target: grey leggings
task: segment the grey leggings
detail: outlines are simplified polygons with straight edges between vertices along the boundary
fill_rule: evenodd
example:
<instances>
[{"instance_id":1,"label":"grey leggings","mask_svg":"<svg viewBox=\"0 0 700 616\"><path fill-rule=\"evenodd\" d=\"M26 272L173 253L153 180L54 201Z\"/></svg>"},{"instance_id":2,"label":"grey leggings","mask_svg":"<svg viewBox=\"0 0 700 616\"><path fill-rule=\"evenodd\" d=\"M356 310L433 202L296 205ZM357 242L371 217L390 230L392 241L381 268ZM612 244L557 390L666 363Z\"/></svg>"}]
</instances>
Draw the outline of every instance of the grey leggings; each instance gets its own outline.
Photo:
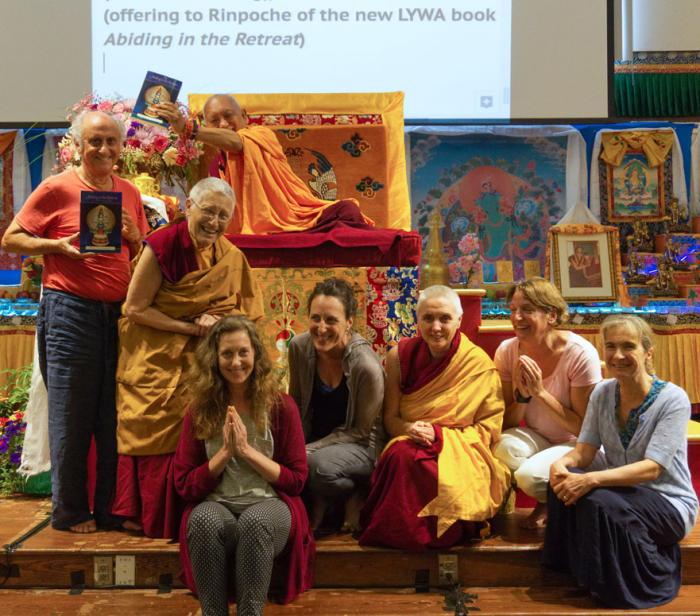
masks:
<instances>
[{"instance_id":1,"label":"grey leggings","mask_svg":"<svg viewBox=\"0 0 700 616\"><path fill-rule=\"evenodd\" d=\"M187 531L188 544L193 573L202 611L202 616L213 616L228 615L229 578L235 580L237 610L237 616L258 616L262 614L271 577L274 558L284 549L291 529L291 514L286 504L278 498L268 498L247 508L243 513L236 515L221 503L206 501L196 506L189 517Z\"/></svg>"}]
</instances>

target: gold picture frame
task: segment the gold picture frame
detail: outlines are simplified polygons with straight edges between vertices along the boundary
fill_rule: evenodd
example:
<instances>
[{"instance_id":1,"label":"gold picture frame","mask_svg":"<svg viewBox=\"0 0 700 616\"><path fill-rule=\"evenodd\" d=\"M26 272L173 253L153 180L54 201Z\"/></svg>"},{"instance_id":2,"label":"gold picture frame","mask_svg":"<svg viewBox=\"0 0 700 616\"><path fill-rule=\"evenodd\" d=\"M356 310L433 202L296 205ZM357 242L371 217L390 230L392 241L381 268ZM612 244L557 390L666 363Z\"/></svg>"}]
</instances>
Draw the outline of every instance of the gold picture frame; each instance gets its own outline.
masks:
<instances>
[{"instance_id":1,"label":"gold picture frame","mask_svg":"<svg viewBox=\"0 0 700 616\"><path fill-rule=\"evenodd\" d=\"M618 234L616 228L596 225L566 225L549 229L550 267L553 282L560 290L565 300L573 302L619 301L621 297L620 288L621 278L619 244L616 240Z\"/></svg>"}]
</instances>

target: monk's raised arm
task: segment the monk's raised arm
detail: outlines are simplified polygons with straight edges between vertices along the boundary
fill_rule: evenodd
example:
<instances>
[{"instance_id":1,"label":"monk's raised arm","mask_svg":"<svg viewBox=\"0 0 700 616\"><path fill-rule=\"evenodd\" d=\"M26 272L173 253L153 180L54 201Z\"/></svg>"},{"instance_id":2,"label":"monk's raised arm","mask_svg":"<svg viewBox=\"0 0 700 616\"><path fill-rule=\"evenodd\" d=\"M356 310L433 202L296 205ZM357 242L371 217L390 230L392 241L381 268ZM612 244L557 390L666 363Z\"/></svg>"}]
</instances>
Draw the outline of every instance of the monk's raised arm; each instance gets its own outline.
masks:
<instances>
[{"instance_id":1,"label":"monk's raised arm","mask_svg":"<svg viewBox=\"0 0 700 616\"><path fill-rule=\"evenodd\" d=\"M195 129L191 125L189 132L194 139L219 150L235 153L241 152L243 148L243 143L236 131L230 128L222 128L200 125ZM154 106L159 116L163 117L169 124L172 131L181 136L183 136L188 127L186 118L183 116L177 104L168 102L159 104Z\"/></svg>"}]
</instances>

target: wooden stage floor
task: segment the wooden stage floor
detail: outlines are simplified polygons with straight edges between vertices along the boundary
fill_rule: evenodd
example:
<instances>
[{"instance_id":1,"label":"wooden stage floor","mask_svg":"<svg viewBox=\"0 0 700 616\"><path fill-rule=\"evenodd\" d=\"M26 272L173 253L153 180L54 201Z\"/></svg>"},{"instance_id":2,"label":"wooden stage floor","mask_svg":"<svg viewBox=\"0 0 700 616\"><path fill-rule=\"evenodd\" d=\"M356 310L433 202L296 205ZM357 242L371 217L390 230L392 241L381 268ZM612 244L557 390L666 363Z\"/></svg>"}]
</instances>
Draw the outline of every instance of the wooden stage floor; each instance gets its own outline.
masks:
<instances>
[{"instance_id":1,"label":"wooden stage floor","mask_svg":"<svg viewBox=\"0 0 700 616\"><path fill-rule=\"evenodd\" d=\"M47 526L26 540L3 559L11 575L0 586L0 613L38 616L44 614L100 615L198 614L198 601L179 584L178 545L167 540L155 540L112 531L81 535L56 531ZM291 605L266 607L265 615L350 614L369 616L446 614L444 593L439 587L438 552L410 553L387 549L361 547L348 535L335 535L317 542L315 587ZM544 532L520 529L517 521L529 511L519 510L514 514L496 519L493 536L479 543L441 552L457 556L458 577L463 589L478 596L473 606L482 614L619 614L623 611L602 609L583 591L576 589L572 577L543 570L538 563ZM0 546L10 545L48 516L50 509L49 499L24 497L0 498ZM700 613L700 524L683 542L683 590L670 605L634 613L673 614ZM106 586L95 573L98 562L119 556L134 556L134 588ZM416 576L428 576L429 593L415 593Z\"/></svg>"}]
</instances>

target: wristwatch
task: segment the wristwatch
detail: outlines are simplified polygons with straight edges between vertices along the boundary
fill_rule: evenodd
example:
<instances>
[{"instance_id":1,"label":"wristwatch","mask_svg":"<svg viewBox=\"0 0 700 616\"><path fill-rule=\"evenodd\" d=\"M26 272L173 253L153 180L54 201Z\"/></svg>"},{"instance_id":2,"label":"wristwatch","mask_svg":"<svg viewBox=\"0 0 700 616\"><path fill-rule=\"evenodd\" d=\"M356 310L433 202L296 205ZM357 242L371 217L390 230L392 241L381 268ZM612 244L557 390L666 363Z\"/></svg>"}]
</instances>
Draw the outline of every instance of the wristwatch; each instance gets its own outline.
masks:
<instances>
[{"instance_id":1,"label":"wristwatch","mask_svg":"<svg viewBox=\"0 0 700 616\"><path fill-rule=\"evenodd\" d=\"M520 393L519 389L515 389L515 400L519 403L528 403L532 400L532 396L524 396Z\"/></svg>"}]
</instances>

